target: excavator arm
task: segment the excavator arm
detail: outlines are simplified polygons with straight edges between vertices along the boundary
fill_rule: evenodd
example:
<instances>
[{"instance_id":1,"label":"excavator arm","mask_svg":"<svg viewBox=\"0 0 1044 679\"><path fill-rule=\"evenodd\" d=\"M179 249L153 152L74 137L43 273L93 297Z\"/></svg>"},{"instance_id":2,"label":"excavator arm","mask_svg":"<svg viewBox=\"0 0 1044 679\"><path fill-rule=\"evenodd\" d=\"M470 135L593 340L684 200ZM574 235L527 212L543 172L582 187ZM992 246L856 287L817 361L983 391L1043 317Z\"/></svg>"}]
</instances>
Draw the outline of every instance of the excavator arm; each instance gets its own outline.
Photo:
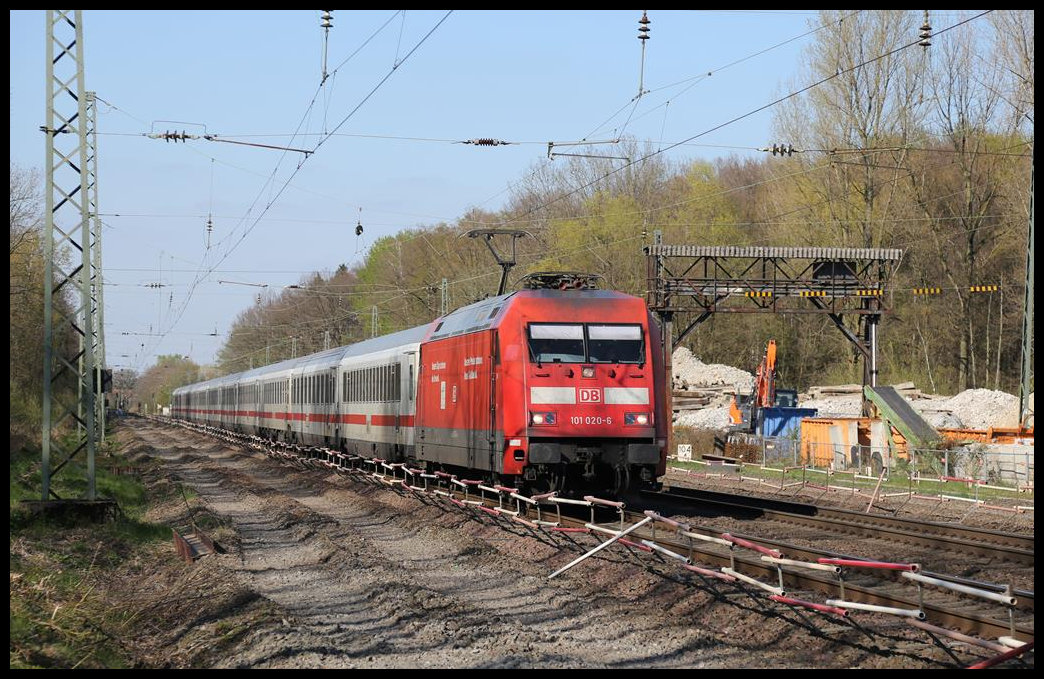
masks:
<instances>
[{"instance_id":1,"label":"excavator arm","mask_svg":"<svg viewBox=\"0 0 1044 679\"><path fill-rule=\"evenodd\" d=\"M738 392L734 397L730 405L730 419L734 425L745 425L753 432L756 426L758 409L775 406L776 340L769 340L764 357L757 370L754 384L749 396L741 396Z\"/></svg>"}]
</instances>

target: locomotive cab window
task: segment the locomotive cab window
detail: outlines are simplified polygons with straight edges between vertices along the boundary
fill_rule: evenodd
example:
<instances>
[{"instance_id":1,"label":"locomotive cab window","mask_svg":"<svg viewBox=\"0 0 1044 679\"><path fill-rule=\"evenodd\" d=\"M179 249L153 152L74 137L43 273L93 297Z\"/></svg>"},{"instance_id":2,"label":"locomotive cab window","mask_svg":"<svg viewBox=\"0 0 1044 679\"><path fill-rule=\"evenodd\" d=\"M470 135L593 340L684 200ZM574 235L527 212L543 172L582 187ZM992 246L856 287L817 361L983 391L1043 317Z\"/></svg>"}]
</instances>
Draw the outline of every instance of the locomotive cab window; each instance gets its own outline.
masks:
<instances>
[{"instance_id":1,"label":"locomotive cab window","mask_svg":"<svg viewBox=\"0 0 1044 679\"><path fill-rule=\"evenodd\" d=\"M551 363L555 362L570 363L585 362L584 330L582 325L540 324L533 323L529 325L529 347L532 360L538 363Z\"/></svg>"},{"instance_id":2,"label":"locomotive cab window","mask_svg":"<svg viewBox=\"0 0 1044 679\"><path fill-rule=\"evenodd\" d=\"M585 324L543 324L531 323L529 327L529 345L531 360L538 363L644 363L644 345L641 326L636 324Z\"/></svg>"},{"instance_id":3,"label":"locomotive cab window","mask_svg":"<svg viewBox=\"0 0 1044 679\"><path fill-rule=\"evenodd\" d=\"M603 325L589 324L587 328L589 361L595 363L642 363L644 358L644 344L642 340L642 330L640 325Z\"/></svg>"}]
</instances>

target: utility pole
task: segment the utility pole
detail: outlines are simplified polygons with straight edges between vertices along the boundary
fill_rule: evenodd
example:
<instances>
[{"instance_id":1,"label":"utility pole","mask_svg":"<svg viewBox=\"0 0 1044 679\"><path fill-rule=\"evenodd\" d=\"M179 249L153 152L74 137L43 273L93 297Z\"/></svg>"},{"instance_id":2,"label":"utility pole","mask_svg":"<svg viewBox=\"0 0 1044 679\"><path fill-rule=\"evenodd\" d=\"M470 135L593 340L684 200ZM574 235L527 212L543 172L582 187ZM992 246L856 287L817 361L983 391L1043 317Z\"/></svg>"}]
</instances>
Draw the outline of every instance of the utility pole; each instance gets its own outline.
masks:
<instances>
[{"instance_id":1,"label":"utility pole","mask_svg":"<svg viewBox=\"0 0 1044 679\"><path fill-rule=\"evenodd\" d=\"M81 453L86 457L87 501L95 500L95 394L94 383L95 355L91 287L92 266L88 176L87 95L84 85L83 52L83 35L80 10L47 10L47 48L46 75L47 99L45 133L46 161L44 344L42 419L42 502L58 496L51 488L52 477ZM70 417L76 420L75 437L69 448L58 442L65 420ZM73 355L62 340L67 327L80 339L79 350ZM59 300L64 290L80 291L72 300L72 308L65 310ZM56 261L63 254L72 255L67 272ZM52 466L52 449L59 461ZM69 403L75 397L75 407Z\"/></svg>"},{"instance_id":2,"label":"utility pole","mask_svg":"<svg viewBox=\"0 0 1044 679\"><path fill-rule=\"evenodd\" d=\"M102 227L99 215L97 159L98 155L97 136L97 105L95 92L89 90L86 94L87 104L87 120L89 148L88 176L91 223L91 289L92 337L95 361L94 379L96 406L96 442L100 445L105 436L106 418L103 371L105 367L104 320L104 287L102 271Z\"/></svg>"},{"instance_id":3,"label":"utility pole","mask_svg":"<svg viewBox=\"0 0 1044 679\"><path fill-rule=\"evenodd\" d=\"M448 312L449 301L448 296L448 280L444 277L441 284L441 293L440 316L445 316Z\"/></svg>"},{"instance_id":4,"label":"utility pole","mask_svg":"<svg viewBox=\"0 0 1044 679\"><path fill-rule=\"evenodd\" d=\"M378 310L376 305L372 306L371 329L371 337L376 337L378 328Z\"/></svg>"},{"instance_id":5,"label":"utility pole","mask_svg":"<svg viewBox=\"0 0 1044 679\"><path fill-rule=\"evenodd\" d=\"M324 351L329 350L330 348L330 330L325 330L324 333Z\"/></svg>"},{"instance_id":6,"label":"utility pole","mask_svg":"<svg viewBox=\"0 0 1044 679\"><path fill-rule=\"evenodd\" d=\"M1033 319L1034 252L1034 177L1035 167L1031 167L1031 179L1030 190L1028 248L1022 342L1022 365L1019 398L1019 422L1021 427L1025 421L1028 413L1028 399L1032 369L1033 337L1032 327Z\"/></svg>"}]
</instances>

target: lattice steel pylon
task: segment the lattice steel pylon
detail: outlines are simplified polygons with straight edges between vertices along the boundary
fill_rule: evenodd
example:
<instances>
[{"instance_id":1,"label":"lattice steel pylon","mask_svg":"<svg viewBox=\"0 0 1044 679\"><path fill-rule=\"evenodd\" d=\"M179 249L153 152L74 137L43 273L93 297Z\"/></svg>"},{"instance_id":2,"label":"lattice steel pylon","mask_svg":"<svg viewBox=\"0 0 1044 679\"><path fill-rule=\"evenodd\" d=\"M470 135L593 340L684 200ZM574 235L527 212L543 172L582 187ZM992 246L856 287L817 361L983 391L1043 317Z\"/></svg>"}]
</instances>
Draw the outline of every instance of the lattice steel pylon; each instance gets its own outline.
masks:
<instances>
[{"instance_id":1,"label":"lattice steel pylon","mask_svg":"<svg viewBox=\"0 0 1044 679\"><path fill-rule=\"evenodd\" d=\"M44 341L42 424L42 501L58 495L51 489L51 478L82 452L86 456L87 500L95 500L96 399L94 386L95 354L91 289L91 243L88 165L87 100L84 83L81 11L47 10L47 121L43 129L46 139ZM71 446L59 440L70 417L77 425L70 428ZM61 330L67 326L73 331L75 346ZM52 450L60 461L51 468Z\"/></svg>"}]
</instances>

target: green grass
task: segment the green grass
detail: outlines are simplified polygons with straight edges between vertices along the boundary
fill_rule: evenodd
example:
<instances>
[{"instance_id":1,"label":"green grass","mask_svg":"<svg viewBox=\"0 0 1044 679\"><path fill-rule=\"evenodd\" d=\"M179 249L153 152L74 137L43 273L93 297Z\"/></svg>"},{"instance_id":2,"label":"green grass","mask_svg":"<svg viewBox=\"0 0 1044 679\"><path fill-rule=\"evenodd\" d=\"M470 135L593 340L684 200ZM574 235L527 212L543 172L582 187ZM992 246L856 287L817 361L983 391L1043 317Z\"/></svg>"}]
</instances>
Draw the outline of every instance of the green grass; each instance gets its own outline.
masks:
<instances>
[{"instance_id":1,"label":"green grass","mask_svg":"<svg viewBox=\"0 0 1044 679\"><path fill-rule=\"evenodd\" d=\"M98 594L108 573L114 572L150 544L170 541L170 528L144 520L150 502L142 481L132 476L110 474L111 458L107 457L112 442L105 443L95 458L96 497L116 500L122 512L116 521L76 525L59 525L49 520L31 515L21 504L21 500L41 500L40 449L24 444L11 451L10 466L10 589L10 668L121 668L133 665L131 653L105 631L119 626L118 614ZM52 488L62 498L85 498L87 488L85 459L74 459L52 478Z\"/></svg>"}]
</instances>

